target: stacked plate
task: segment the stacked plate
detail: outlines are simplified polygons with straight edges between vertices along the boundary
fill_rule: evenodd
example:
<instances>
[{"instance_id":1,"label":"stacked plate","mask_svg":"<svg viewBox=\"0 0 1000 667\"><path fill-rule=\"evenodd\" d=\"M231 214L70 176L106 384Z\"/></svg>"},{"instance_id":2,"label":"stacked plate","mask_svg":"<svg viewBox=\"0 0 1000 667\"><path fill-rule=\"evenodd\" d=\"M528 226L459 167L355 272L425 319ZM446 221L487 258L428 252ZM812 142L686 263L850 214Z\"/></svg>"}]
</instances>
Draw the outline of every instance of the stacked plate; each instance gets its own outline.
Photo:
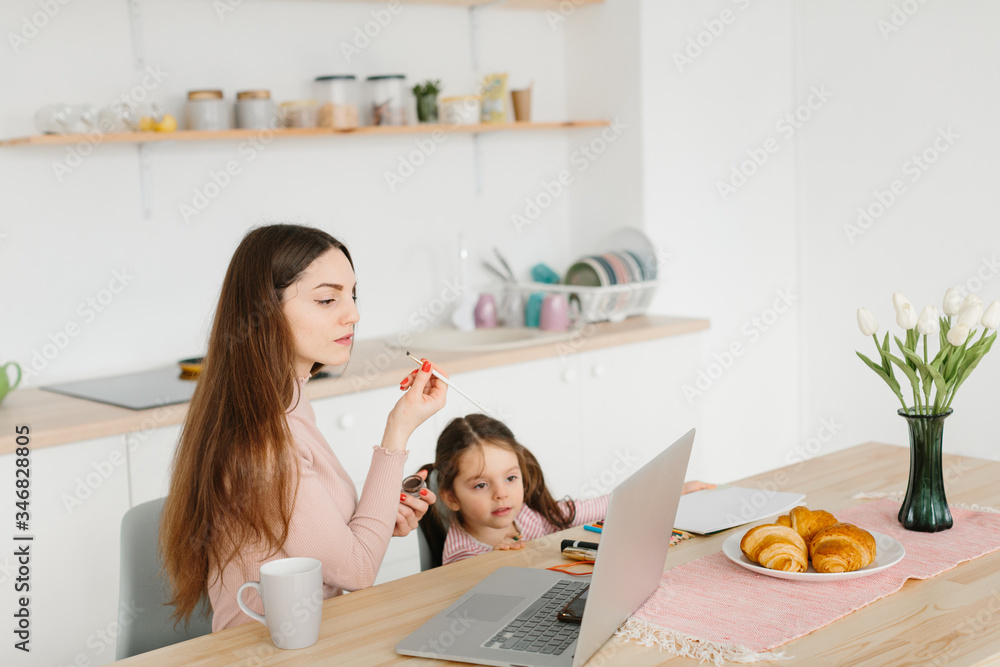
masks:
<instances>
[{"instance_id":1,"label":"stacked plate","mask_svg":"<svg viewBox=\"0 0 1000 667\"><path fill-rule=\"evenodd\" d=\"M571 266L566 275L565 283L569 285L597 287L603 287L656 280L657 268L654 262L645 262L635 253L629 249L596 255L586 256Z\"/></svg>"}]
</instances>

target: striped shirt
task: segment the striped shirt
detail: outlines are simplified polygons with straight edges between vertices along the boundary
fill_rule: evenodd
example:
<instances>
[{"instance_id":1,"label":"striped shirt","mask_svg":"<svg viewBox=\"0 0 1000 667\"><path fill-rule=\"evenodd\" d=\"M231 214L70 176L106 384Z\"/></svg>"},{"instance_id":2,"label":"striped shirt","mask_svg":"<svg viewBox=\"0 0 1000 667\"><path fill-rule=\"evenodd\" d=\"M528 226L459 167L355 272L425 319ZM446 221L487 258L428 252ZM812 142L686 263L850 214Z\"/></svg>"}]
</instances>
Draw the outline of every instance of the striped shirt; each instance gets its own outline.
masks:
<instances>
[{"instance_id":1,"label":"striped shirt","mask_svg":"<svg viewBox=\"0 0 1000 667\"><path fill-rule=\"evenodd\" d=\"M453 519L447 534L443 550L442 564L447 564L492 551L493 546L481 542L468 533L457 521ZM549 522L540 513L524 504L514 521L524 541L529 541L561 530ZM603 519L607 511L610 495L606 495L595 498L574 501L576 513L571 526L577 526ZM568 502L562 501L558 503L564 513L568 513Z\"/></svg>"}]
</instances>

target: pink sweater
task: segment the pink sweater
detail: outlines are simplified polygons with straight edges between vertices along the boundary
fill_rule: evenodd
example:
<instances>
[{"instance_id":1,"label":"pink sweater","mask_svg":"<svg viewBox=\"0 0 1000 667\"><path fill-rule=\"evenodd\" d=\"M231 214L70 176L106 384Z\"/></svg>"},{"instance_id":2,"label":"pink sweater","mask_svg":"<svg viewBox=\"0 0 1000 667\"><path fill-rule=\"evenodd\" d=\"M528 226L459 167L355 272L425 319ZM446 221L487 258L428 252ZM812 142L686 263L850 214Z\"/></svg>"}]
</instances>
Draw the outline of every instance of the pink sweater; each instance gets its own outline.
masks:
<instances>
[{"instance_id":1,"label":"pink sweater","mask_svg":"<svg viewBox=\"0 0 1000 667\"><path fill-rule=\"evenodd\" d=\"M493 547L478 540L466 531L456 520L450 525L443 549L442 564L447 564L492 551ZM541 514L524 504L514 521L525 541L534 539L559 531L557 527L546 520ZM577 526L603 519L607 511L610 495L606 495L595 498L574 501L576 513L571 526ZM564 501L557 503L564 512L568 511L568 504Z\"/></svg>"},{"instance_id":2,"label":"pink sweater","mask_svg":"<svg viewBox=\"0 0 1000 667\"><path fill-rule=\"evenodd\" d=\"M286 543L278 553L267 558L261 550L249 547L236 559L225 568L220 579L216 571L210 572L208 592L213 611L213 632L253 621L238 607L235 596L239 586L248 581L259 581L259 568L264 562L290 557L311 557L322 561L324 599L373 585L395 525L399 501L399 493L407 452L390 452L378 446L374 447L372 461L359 501L354 484L317 428L314 410L302 390L307 378L299 378L287 416L289 427L299 454L300 479ZM246 590L243 595L245 605L259 613L264 613L260 598L254 590Z\"/></svg>"}]
</instances>

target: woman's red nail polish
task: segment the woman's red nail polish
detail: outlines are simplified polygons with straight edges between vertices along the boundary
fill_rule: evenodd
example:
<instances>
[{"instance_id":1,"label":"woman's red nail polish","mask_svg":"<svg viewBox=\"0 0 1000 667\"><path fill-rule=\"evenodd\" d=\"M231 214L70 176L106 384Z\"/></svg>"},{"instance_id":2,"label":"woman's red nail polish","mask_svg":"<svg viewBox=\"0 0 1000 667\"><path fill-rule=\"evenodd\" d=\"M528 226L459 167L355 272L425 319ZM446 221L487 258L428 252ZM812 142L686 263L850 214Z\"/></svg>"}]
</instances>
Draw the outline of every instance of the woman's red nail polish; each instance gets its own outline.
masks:
<instances>
[{"instance_id":1,"label":"woman's red nail polish","mask_svg":"<svg viewBox=\"0 0 1000 667\"><path fill-rule=\"evenodd\" d=\"M421 369L423 372L430 372L431 368L431 362L427 361L424 361L424 362Z\"/></svg>"},{"instance_id":2,"label":"woman's red nail polish","mask_svg":"<svg viewBox=\"0 0 1000 667\"><path fill-rule=\"evenodd\" d=\"M401 494L400 497L400 501L405 501L407 496L405 495L407 494Z\"/></svg>"},{"instance_id":3,"label":"woman's red nail polish","mask_svg":"<svg viewBox=\"0 0 1000 667\"><path fill-rule=\"evenodd\" d=\"M428 490L426 489L421 489L419 493L421 496L425 496L428 494Z\"/></svg>"}]
</instances>

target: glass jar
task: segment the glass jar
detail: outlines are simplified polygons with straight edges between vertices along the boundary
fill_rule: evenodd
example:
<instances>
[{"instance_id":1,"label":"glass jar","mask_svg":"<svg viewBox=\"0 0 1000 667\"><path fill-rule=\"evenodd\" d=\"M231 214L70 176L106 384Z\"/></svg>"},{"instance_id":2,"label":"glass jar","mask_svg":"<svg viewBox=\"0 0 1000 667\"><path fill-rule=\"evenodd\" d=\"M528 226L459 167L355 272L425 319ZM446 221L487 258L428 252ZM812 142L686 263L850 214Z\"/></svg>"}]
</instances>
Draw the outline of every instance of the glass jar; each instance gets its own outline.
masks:
<instances>
[{"instance_id":1,"label":"glass jar","mask_svg":"<svg viewBox=\"0 0 1000 667\"><path fill-rule=\"evenodd\" d=\"M35 127L40 133L49 134L69 133L73 131L72 127L75 121L75 113L73 107L67 104L55 104L40 108L34 115L33 119Z\"/></svg>"},{"instance_id":2,"label":"glass jar","mask_svg":"<svg viewBox=\"0 0 1000 667\"><path fill-rule=\"evenodd\" d=\"M359 110L357 82L355 75L328 75L315 78L315 88L316 96L320 104L318 122L318 127L328 127L336 129L352 129L359 126Z\"/></svg>"},{"instance_id":3,"label":"glass jar","mask_svg":"<svg viewBox=\"0 0 1000 667\"><path fill-rule=\"evenodd\" d=\"M317 126L318 114L318 101L310 99L285 102L281 104L281 115L284 127L291 128L314 128Z\"/></svg>"},{"instance_id":4,"label":"glass jar","mask_svg":"<svg viewBox=\"0 0 1000 667\"><path fill-rule=\"evenodd\" d=\"M235 107L236 127L244 129L255 129L259 130L272 129L278 125L276 118L276 110L268 89L237 92L237 100Z\"/></svg>"},{"instance_id":5,"label":"glass jar","mask_svg":"<svg viewBox=\"0 0 1000 667\"><path fill-rule=\"evenodd\" d=\"M367 81L369 120L369 125L399 126L408 124L407 117L408 101L405 75L381 75L368 77Z\"/></svg>"},{"instance_id":6,"label":"glass jar","mask_svg":"<svg viewBox=\"0 0 1000 667\"><path fill-rule=\"evenodd\" d=\"M222 90L197 90L188 92L188 100L185 108L187 128L193 130L213 131L229 129L231 127L229 107L223 98Z\"/></svg>"}]
</instances>

